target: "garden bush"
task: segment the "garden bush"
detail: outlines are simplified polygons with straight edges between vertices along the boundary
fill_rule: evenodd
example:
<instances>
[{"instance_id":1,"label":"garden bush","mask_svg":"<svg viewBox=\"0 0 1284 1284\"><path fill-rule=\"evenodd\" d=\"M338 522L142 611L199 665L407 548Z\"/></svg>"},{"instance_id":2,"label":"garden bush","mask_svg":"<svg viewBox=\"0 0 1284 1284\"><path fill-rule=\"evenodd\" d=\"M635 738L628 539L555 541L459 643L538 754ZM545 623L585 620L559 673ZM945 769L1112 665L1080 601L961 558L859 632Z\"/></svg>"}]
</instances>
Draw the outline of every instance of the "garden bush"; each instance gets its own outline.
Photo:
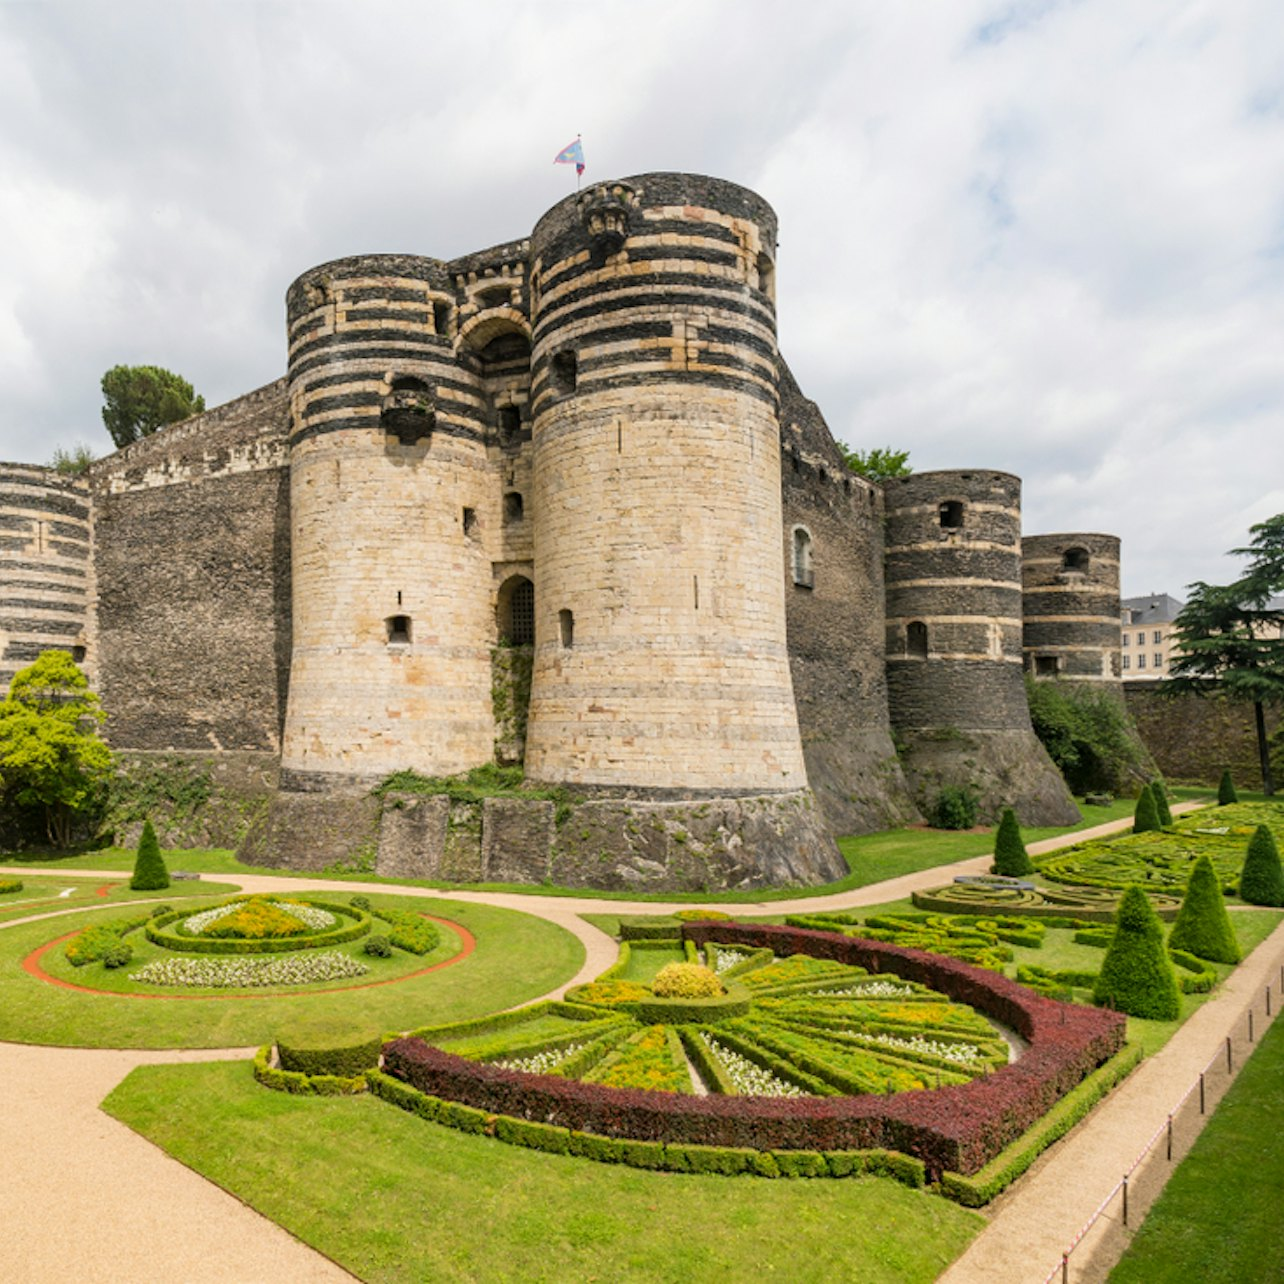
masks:
<instances>
[{"instance_id":1,"label":"garden bush","mask_svg":"<svg viewBox=\"0 0 1284 1284\"><path fill-rule=\"evenodd\" d=\"M20 892L23 888L23 884L21 880L15 879L0 879L0 895Z\"/></svg>"},{"instance_id":2,"label":"garden bush","mask_svg":"<svg viewBox=\"0 0 1284 1284\"><path fill-rule=\"evenodd\" d=\"M137 852L135 865L130 885L131 889L141 891L162 890L170 887L170 878L161 853L155 832L150 820L145 820Z\"/></svg>"},{"instance_id":3,"label":"garden bush","mask_svg":"<svg viewBox=\"0 0 1284 1284\"><path fill-rule=\"evenodd\" d=\"M354 1076L312 1075L273 1067L271 1063L272 1044L261 1046L256 1054L253 1063L255 1078L262 1086L296 1095L319 1096L333 1096L354 1095L366 1090L366 1079L362 1073Z\"/></svg>"},{"instance_id":4,"label":"garden bush","mask_svg":"<svg viewBox=\"0 0 1284 1284\"><path fill-rule=\"evenodd\" d=\"M1173 826L1174 821L1173 816L1165 787L1161 779L1157 778L1151 782L1150 786L1161 828Z\"/></svg>"},{"instance_id":5,"label":"garden bush","mask_svg":"<svg viewBox=\"0 0 1284 1284\"><path fill-rule=\"evenodd\" d=\"M183 924L195 914L190 908L175 910L147 921L145 931L148 939L164 948L185 953L222 955L290 952L336 946L357 939L370 931L371 923L369 916L353 907L309 898L306 902L296 902L302 907L323 911L335 917L335 926L299 936L225 937L212 934L185 934ZM252 897L240 897L229 903L251 901Z\"/></svg>"},{"instance_id":6,"label":"garden bush","mask_svg":"<svg viewBox=\"0 0 1284 1284\"><path fill-rule=\"evenodd\" d=\"M1240 951L1234 929L1227 911L1220 881L1210 858L1204 854L1195 863L1182 904L1168 940L1169 950L1180 949L1203 959L1232 964L1240 960Z\"/></svg>"},{"instance_id":7,"label":"garden bush","mask_svg":"<svg viewBox=\"0 0 1284 1284\"><path fill-rule=\"evenodd\" d=\"M70 940L64 950L65 957L75 968L104 960L108 954L114 952L123 943L123 937L148 921L145 917L92 925L84 929Z\"/></svg>"},{"instance_id":8,"label":"garden bush","mask_svg":"<svg viewBox=\"0 0 1284 1284\"><path fill-rule=\"evenodd\" d=\"M371 912L372 906L368 897L361 895L355 895L350 898L350 904L355 908L367 913Z\"/></svg>"},{"instance_id":9,"label":"garden bush","mask_svg":"<svg viewBox=\"0 0 1284 1284\"><path fill-rule=\"evenodd\" d=\"M711 998L724 994L724 986L714 971L700 964L684 963L670 963L661 968L654 978L651 989L658 998Z\"/></svg>"},{"instance_id":10,"label":"garden bush","mask_svg":"<svg viewBox=\"0 0 1284 1284\"><path fill-rule=\"evenodd\" d=\"M1229 768L1223 770L1218 790L1218 805L1223 806L1238 803L1239 799Z\"/></svg>"},{"instance_id":11,"label":"garden bush","mask_svg":"<svg viewBox=\"0 0 1284 1284\"><path fill-rule=\"evenodd\" d=\"M1259 825L1249 842L1240 880L1239 895L1246 902L1261 906L1284 907L1284 872L1275 838L1267 826Z\"/></svg>"},{"instance_id":12,"label":"garden bush","mask_svg":"<svg viewBox=\"0 0 1284 1284\"><path fill-rule=\"evenodd\" d=\"M673 918L683 922L700 921L728 921L733 917L725 912L712 910L696 909L681 910L674 913Z\"/></svg>"},{"instance_id":13,"label":"garden bush","mask_svg":"<svg viewBox=\"0 0 1284 1284\"><path fill-rule=\"evenodd\" d=\"M1175 1020L1181 1011L1176 977L1165 947L1162 926L1143 890L1135 885L1125 893L1116 916L1116 930L1106 953L1093 993L1094 1003L1132 1016L1162 1020Z\"/></svg>"},{"instance_id":14,"label":"garden bush","mask_svg":"<svg viewBox=\"0 0 1284 1284\"><path fill-rule=\"evenodd\" d=\"M1133 833L1142 833L1156 831L1161 829L1158 809L1151 786L1147 785L1141 789L1135 811Z\"/></svg>"},{"instance_id":15,"label":"garden bush","mask_svg":"<svg viewBox=\"0 0 1284 1284\"><path fill-rule=\"evenodd\" d=\"M440 944L440 934L436 926L421 914L411 911L374 908L373 914L388 924L390 929L388 934L391 944L410 953L421 956L429 953Z\"/></svg>"},{"instance_id":16,"label":"garden bush","mask_svg":"<svg viewBox=\"0 0 1284 1284\"><path fill-rule=\"evenodd\" d=\"M308 1075L326 1075L351 1078L377 1066L383 1043L382 1032L372 1026L362 1026L337 1018L317 1018L289 1025L278 1034L276 1043L282 1069Z\"/></svg>"},{"instance_id":17,"label":"garden bush","mask_svg":"<svg viewBox=\"0 0 1284 1284\"><path fill-rule=\"evenodd\" d=\"M392 957L393 948L388 938L381 934L373 934L366 939L363 947L366 954L373 957L386 958Z\"/></svg>"},{"instance_id":18,"label":"garden bush","mask_svg":"<svg viewBox=\"0 0 1284 1284\"><path fill-rule=\"evenodd\" d=\"M931 807L930 820L932 827L945 830L964 830L973 828L977 822L979 798L972 790L961 786L948 786L941 789Z\"/></svg>"},{"instance_id":19,"label":"garden bush","mask_svg":"<svg viewBox=\"0 0 1284 1284\"><path fill-rule=\"evenodd\" d=\"M1034 866L1029 857L1022 839L1019 824L1012 808L1004 808L996 836L994 872L1002 876L1018 878L1034 872Z\"/></svg>"}]
</instances>

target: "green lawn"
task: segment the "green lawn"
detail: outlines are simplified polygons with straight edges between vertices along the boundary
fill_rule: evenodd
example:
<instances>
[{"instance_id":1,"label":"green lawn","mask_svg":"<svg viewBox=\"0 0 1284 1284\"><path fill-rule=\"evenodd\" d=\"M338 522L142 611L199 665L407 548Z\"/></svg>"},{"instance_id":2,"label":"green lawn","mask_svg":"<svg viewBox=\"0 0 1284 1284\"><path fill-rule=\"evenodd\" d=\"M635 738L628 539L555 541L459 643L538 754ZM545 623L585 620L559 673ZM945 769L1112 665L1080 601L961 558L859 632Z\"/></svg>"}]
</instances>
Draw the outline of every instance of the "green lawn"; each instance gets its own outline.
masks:
<instances>
[{"instance_id":1,"label":"green lawn","mask_svg":"<svg viewBox=\"0 0 1284 1284\"><path fill-rule=\"evenodd\" d=\"M984 1224L979 1216L936 1197L881 1179L799 1180L659 1174L526 1150L438 1127L371 1098L301 1099L260 1088L245 1063L208 1063L137 1068L108 1098L103 1109L368 1282L471 1281L657 1280L715 1284L772 1276L793 1281L861 1280L862 1284L928 1284L958 1255Z\"/></svg>"},{"instance_id":2,"label":"green lawn","mask_svg":"<svg viewBox=\"0 0 1284 1284\"><path fill-rule=\"evenodd\" d=\"M472 956L444 970L383 986L332 993L309 993L306 988L247 997L179 998L84 994L59 988L24 973L19 964L35 947L91 922L122 918L122 908L46 919L0 931L0 1040L68 1046L137 1048L238 1047L268 1041L283 1021L298 1016L355 1012L389 1032L478 1016L530 1001L572 977L584 961L583 947L576 937L549 922L509 910L445 900L424 901L374 897L455 920L474 934L478 945ZM67 969L68 979L92 986L101 985L109 974L97 964L75 971ZM48 971L58 973L63 965L50 958Z\"/></svg>"},{"instance_id":3,"label":"green lawn","mask_svg":"<svg viewBox=\"0 0 1284 1284\"><path fill-rule=\"evenodd\" d=\"M235 885L202 881L176 883L164 891L136 892L129 887L128 880L99 880L78 876L72 878L36 875L25 872L18 876L23 884L22 891L0 895L0 923L38 914L58 912L65 909L143 900L176 902L195 895L229 894L239 890ZM110 889L101 897L97 892L110 883Z\"/></svg>"},{"instance_id":4,"label":"green lawn","mask_svg":"<svg viewBox=\"0 0 1284 1284\"><path fill-rule=\"evenodd\" d=\"M1280 1127L1280 1111L1284 1098L1284 1021L1274 1021L1184 1161L1178 1167L1110 1279L1113 1284L1186 1284L1195 1280L1258 1284L1284 1279L1284 1235L1280 1229L1279 1193L1284 1190L1284 1135Z\"/></svg>"}]
</instances>

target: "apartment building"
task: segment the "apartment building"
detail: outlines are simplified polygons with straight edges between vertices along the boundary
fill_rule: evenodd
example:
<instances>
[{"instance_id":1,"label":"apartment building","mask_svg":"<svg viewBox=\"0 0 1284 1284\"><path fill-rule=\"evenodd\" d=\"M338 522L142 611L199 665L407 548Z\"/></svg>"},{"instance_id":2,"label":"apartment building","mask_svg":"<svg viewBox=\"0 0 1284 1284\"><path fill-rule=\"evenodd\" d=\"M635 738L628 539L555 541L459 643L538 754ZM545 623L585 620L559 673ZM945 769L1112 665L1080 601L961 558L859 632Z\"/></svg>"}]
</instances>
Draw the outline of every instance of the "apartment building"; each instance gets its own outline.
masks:
<instances>
[{"instance_id":1,"label":"apartment building","mask_svg":"<svg viewBox=\"0 0 1284 1284\"><path fill-rule=\"evenodd\" d=\"M1162 678L1168 676L1171 652L1170 639L1174 620L1185 604L1165 593L1121 599L1121 675L1125 680Z\"/></svg>"}]
</instances>

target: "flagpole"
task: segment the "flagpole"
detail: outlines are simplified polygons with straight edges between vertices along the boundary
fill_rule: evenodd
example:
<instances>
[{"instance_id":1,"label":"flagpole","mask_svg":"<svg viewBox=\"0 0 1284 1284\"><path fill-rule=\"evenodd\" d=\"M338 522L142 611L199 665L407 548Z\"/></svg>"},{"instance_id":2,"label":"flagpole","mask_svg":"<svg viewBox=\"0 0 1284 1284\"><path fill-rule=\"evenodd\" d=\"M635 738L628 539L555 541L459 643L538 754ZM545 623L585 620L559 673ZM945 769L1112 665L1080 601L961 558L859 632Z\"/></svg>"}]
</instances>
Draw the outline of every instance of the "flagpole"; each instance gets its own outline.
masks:
<instances>
[{"instance_id":1,"label":"flagpole","mask_svg":"<svg viewBox=\"0 0 1284 1284\"><path fill-rule=\"evenodd\" d=\"M582 172L579 166L576 167L577 179L577 194L579 194L581 189L582 176ZM582 135L577 133L577 142L582 142ZM581 156L582 154L582 145L581 147Z\"/></svg>"}]
</instances>

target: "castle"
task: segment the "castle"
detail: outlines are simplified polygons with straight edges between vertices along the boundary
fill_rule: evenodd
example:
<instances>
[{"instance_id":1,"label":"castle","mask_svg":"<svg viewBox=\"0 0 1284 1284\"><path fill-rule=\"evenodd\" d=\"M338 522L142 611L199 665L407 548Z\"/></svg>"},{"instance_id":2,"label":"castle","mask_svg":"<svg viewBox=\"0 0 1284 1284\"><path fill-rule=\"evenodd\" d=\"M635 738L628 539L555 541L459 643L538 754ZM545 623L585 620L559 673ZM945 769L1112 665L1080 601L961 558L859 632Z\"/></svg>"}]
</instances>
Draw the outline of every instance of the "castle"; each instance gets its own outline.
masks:
<instances>
[{"instance_id":1,"label":"castle","mask_svg":"<svg viewBox=\"0 0 1284 1284\"><path fill-rule=\"evenodd\" d=\"M1090 533L1021 538L1019 479L993 470L928 472L877 485L849 472L817 406L803 397L776 347L775 213L754 192L718 179L658 172L592 187L553 206L526 238L453 260L368 254L309 269L287 291L288 361L284 379L124 448L74 479L34 466L0 465L0 677L55 645L73 650L103 698L115 748L251 762L274 791L271 811L247 840L255 860L317 868L368 841L389 873L661 888L821 882L846 872L831 836L915 820L947 784L975 788L988 818L1010 803L1027 824L1072 823L1078 811L1030 726L1022 669L1119 687L1119 541ZM403 768L445 777L497 759L576 794L572 817L549 800L488 799L469 823L446 797L371 801L370 785Z\"/></svg>"}]
</instances>

